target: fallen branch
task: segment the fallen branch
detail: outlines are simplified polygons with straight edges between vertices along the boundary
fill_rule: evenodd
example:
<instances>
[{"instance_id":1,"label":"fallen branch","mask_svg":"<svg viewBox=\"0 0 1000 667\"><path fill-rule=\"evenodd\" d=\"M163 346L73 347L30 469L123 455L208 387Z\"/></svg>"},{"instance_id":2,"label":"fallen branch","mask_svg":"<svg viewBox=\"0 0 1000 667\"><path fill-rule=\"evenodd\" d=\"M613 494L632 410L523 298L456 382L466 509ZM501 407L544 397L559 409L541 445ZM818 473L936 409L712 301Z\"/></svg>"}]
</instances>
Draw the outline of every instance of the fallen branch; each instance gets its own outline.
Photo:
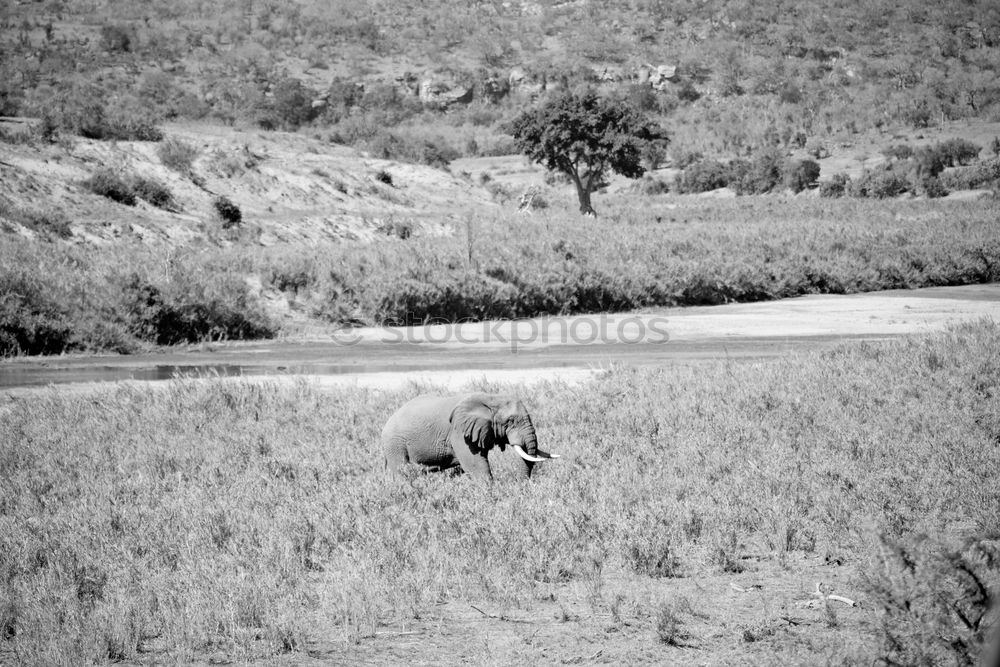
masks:
<instances>
[{"instance_id":1,"label":"fallen branch","mask_svg":"<svg viewBox=\"0 0 1000 667\"><path fill-rule=\"evenodd\" d=\"M781 619L785 621L790 625L794 626L805 625L812 625L812 623L808 621L803 620L795 619L789 616L782 616Z\"/></svg>"},{"instance_id":2,"label":"fallen branch","mask_svg":"<svg viewBox=\"0 0 1000 667\"><path fill-rule=\"evenodd\" d=\"M514 619L501 615L490 614L477 607L473 604L468 605L486 617L503 621L516 623L535 624L535 622L528 620Z\"/></svg>"},{"instance_id":3,"label":"fallen branch","mask_svg":"<svg viewBox=\"0 0 1000 667\"><path fill-rule=\"evenodd\" d=\"M477 611L487 618L498 618L500 617L490 614L489 614L475 606L475 605L470 604L469 606Z\"/></svg>"}]
</instances>

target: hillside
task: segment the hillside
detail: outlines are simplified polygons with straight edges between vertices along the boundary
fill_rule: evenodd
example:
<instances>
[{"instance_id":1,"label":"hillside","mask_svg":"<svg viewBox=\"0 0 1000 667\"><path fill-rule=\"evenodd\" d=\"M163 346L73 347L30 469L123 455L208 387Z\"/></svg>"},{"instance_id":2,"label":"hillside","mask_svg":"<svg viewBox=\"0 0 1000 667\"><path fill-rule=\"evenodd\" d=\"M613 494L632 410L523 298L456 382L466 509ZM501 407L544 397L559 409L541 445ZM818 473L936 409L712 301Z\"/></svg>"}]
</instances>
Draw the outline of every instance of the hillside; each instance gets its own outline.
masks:
<instances>
[{"instance_id":1,"label":"hillside","mask_svg":"<svg viewBox=\"0 0 1000 667\"><path fill-rule=\"evenodd\" d=\"M1000 7L991 0L950 3L893 0L829 3L708 1L704 2L468 2L385 3L374 0L267 2L253 0L154 2L111 0L76 3L56 1L6 4L0 11L0 115L51 116L55 122L79 129L83 119L103 115L138 124L180 119L249 124L263 128L315 127L335 141L366 147L379 156L434 163L454 157L510 152L499 125L536 96L561 88L590 84L629 98L665 122L675 140L667 159L683 161L690 152L735 157L775 144L788 148L851 142L859 133L939 126L952 120L1000 120Z\"/></svg>"},{"instance_id":2,"label":"hillside","mask_svg":"<svg viewBox=\"0 0 1000 667\"><path fill-rule=\"evenodd\" d=\"M166 126L167 142L118 141L108 142L78 138L55 144L0 144L0 223L9 231L31 238L53 234L78 242L105 243L125 238L177 246L205 240L220 245L238 241L255 245L364 239L399 228L422 234L442 233L469 211L493 207L488 192L441 169L369 158L348 147L331 145L300 134L249 132L222 127L186 124ZM92 191L86 182L104 172L129 180L144 179L160 184L171 200L160 208L140 198L131 207ZM191 148L194 156L189 168L181 173L163 163L171 142ZM240 224L226 224L212 205L222 195L241 210Z\"/></svg>"}]
</instances>

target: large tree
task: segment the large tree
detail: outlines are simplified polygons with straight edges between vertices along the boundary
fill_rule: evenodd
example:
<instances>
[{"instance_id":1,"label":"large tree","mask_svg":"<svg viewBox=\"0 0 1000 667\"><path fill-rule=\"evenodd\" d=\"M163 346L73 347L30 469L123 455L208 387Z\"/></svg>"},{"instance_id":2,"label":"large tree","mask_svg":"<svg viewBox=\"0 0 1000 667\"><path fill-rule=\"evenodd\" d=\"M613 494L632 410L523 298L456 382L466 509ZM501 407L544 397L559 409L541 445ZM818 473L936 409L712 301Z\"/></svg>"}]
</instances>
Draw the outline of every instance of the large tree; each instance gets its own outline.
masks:
<instances>
[{"instance_id":1,"label":"large tree","mask_svg":"<svg viewBox=\"0 0 1000 667\"><path fill-rule=\"evenodd\" d=\"M525 111L507 126L518 147L534 161L551 170L566 174L576 186L581 214L596 215L591 204L591 193L603 184L605 176L612 171L630 178L641 177L645 170L641 164L643 148L650 142L667 142L667 137L663 130L649 122L639 111L623 100L605 98L592 91L581 93L567 92L549 99L539 106Z\"/></svg>"}]
</instances>

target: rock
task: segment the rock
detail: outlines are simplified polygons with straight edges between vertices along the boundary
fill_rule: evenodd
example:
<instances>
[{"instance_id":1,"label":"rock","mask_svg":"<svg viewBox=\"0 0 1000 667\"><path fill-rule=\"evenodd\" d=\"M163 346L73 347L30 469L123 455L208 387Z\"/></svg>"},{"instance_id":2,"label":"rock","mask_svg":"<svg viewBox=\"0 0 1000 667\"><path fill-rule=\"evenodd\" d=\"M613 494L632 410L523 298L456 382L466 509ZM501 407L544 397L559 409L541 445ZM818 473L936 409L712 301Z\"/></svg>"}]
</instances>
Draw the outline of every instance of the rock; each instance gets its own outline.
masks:
<instances>
[{"instance_id":1,"label":"rock","mask_svg":"<svg viewBox=\"0 0 1000 667\"><path fill-rule=\"evenodd\" d=\"M394 84L398 92L405 97L410 97L419 96L421 83L419 77L413 73L408 71L403 74L394 78Z\"/></svg>"},{"instance_id":2,"label":"rock","mask_svg":"<svg viewBox=\"0 0 1000 667\"><path fill-rule=\"evenodd\" d=\"M472 87L460 85L428 75L420 83L418 96L421 102L426 106L442 109L446 109L457 104L467 104L472 102L474 92Z\"/></svg>"},{"instance_id":3,"label":"rock","mask_svg":"<svg viewBox=\"0 0 1000 667\"><path fill-rule=\"evenodd\" d=\"M664 90L670 82L674 80L676 76L676 66L670 65L661 65L655 66L648 64L642 64L635 72L632 78L637 83L643 85L648 85L657 90Z\"/></svg>"}]
</instances>

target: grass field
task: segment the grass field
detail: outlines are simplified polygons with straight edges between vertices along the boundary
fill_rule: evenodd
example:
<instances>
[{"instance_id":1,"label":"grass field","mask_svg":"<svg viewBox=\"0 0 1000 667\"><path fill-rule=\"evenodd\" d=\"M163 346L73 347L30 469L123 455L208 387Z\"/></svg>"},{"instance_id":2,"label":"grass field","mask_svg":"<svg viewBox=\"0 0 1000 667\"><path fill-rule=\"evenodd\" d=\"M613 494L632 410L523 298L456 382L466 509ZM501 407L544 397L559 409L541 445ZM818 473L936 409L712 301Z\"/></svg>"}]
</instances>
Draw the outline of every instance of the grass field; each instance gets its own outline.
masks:
<instances>
[{"instance_id":1,"label":"grass field","mask_svg":"<svg viewBox=\"0 0 1000 667\"><path fill-rule=\"evenodd\" d=\"M77 246L7 238L0 252L0 353L8 355L87 350L131 351L144 345L264 337L293 332L303 319L316 323L411 324L433 319L450 321L618 311L648 307L766 300L812 293L839 293L1000 281L1000 241L995 230L1000 208L996 200L961 202L752 197L730 200L689 197L657 198L640 196L609 196L600 204L608 214L594 221L556 206L531 216L486 215L453 223L451 236L432 235L418 228L406 239L390 236L373 243L353 242L262 247L250 241L222 248L207 243L165 248L123 242L108 246ZM289 309L301 317L287 320Z\"/></svg>"},{"instance_id":2,"label":"grass field","mask_svg":"<svg viewBox=\"0 0 1000 667\"><path fill-rule=\"evenodd\" d=\"M292 663L324 657L365 664L424 660L436 663L809 663L972 664L997 628L1000 564L1000 325L985 322L926 337L857 345L772 363L724 363L646 370L614 370L586 385L543 384L519 390L533 414L541 445L567 457L544 465L528 484L502 479L490 487L463 477L415 474L391 483L384 475L376 437L388 414L421 387L387 393L286 384L184 379L154 388L115 386L78 394L44 392L0 406L0 661L26 664L267 658ZM857 607L811 596L817 580L859 603Z\"/></svg>"}]
</instances>

